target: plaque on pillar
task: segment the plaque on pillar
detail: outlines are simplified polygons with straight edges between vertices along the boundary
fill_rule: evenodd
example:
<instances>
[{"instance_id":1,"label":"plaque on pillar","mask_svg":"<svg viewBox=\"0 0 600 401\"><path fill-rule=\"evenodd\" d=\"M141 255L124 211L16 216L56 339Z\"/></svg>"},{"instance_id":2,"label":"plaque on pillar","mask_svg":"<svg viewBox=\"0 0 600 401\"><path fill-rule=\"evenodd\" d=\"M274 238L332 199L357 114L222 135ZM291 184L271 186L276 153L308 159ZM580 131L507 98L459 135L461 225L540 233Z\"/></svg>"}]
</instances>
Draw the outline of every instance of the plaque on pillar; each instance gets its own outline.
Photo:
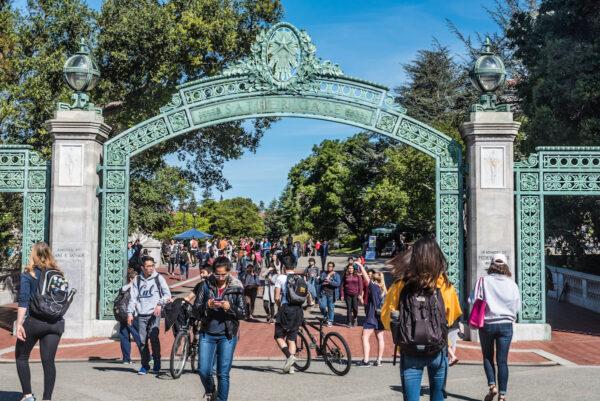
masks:
<instances>
[{"instance_id":1,"label":"plaque on pillar","mask_svg":"<svg viewBox=\"0 0 600 401\"><path fill-rule=\"evenodd\" d=\"M79 144L61 144L59 148L60 154L58 172L58 185L66 187L77 187L83 185L83 145Z\"/></svg>"},{"instance_id":2,"label":"plaque on pillar","mask_svg":"<svg viewBox=\"0 0 600 401\"><path fill-rule=\"evenodd\" d=\"M505 182L504 147L498 146L485 146L481 148L481 189L502 189L506 187Z\"/></svg>"}]
</instances>

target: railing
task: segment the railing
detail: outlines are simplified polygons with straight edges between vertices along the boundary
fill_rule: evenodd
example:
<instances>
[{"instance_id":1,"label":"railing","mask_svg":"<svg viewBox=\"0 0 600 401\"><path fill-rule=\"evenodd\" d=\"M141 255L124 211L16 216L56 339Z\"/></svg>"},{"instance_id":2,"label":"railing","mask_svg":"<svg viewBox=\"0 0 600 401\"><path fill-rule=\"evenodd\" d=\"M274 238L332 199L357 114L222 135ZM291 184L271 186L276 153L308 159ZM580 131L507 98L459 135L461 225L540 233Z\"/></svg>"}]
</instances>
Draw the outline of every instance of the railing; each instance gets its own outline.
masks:
<instances>
[{"instance_id":1,"label":"railing","mask_svg":"<svg viewBox=\"0 0 600 401\"><path fill-rule=\"evenodd\" d=\"M552 276L553 289L548 291L548 297L569 303L600 313L600 276L578 272L563 268L548 265L546 266Z\"/></svg>"}]
</instances>

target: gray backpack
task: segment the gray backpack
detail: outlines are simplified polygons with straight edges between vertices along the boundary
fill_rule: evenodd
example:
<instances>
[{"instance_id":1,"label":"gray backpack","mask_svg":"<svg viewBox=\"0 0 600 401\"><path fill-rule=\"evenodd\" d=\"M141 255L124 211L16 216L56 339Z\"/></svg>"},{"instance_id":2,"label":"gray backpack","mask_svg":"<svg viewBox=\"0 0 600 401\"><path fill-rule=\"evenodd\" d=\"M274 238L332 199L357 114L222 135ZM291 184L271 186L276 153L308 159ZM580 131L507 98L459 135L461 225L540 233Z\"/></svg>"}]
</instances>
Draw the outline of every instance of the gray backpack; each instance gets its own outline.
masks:
<instances>
[{"instance_id":1,"label":"gray backpack","mask_svg":"<svg viewBox=\"0 0 600 401\"><path fill-rule=\"evenodd\" d=\"M412 356L433 356L446 347L448 331L447 321L444 302L440 291L437 287L434 292L430 293L423 291L411 292L402 290L398 307L400 314L397 324L393 325L395 343L400 346L402 352Z\"/></svg>"}]
</instances>

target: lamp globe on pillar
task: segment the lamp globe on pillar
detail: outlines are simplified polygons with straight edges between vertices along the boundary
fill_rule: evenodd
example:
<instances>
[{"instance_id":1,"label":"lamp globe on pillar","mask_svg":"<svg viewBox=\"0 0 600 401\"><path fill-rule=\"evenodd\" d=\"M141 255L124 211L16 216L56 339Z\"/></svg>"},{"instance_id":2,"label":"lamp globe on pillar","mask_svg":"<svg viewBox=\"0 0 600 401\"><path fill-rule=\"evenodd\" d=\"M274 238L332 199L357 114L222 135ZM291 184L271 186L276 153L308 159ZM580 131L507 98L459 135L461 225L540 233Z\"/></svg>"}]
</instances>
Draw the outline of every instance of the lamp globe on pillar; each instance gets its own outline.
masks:
<instances>
[{"instance_id":1,"label":"lamp globe on pillar","mask_svg":"<svg viewBox=\"0 0 600 401\"><path fill-rule=\"evenodd\" d=\"M491 44L489 38L487 38L482 53L475 62L470 72L470 78L474 87L479 90L482 94L479 102L471 107L471 111L508 111L508 105L496 105L497 98L494 93L503 85L506 79L506 72L504 64L501 58L494 54L491 50Z\"/></svg>"},{"instance_id":2,"label":"lamp globe on pillar","mask_svg":"<svg viewBox=\"0 0 600 401\"><path fill-rule=\"evenodd\" d=\"M67 59L63 68L63 72L64 80L71 89L75 91L72 97L74 103L68 108L73 109L84 109L88 110L93 109L93 104L89 104L89 97L87 93L96 87L100 77L100 71L95 60L91 57L89 48L83 39L81 39L79 51Z\"/></svg>"}]
</instances>

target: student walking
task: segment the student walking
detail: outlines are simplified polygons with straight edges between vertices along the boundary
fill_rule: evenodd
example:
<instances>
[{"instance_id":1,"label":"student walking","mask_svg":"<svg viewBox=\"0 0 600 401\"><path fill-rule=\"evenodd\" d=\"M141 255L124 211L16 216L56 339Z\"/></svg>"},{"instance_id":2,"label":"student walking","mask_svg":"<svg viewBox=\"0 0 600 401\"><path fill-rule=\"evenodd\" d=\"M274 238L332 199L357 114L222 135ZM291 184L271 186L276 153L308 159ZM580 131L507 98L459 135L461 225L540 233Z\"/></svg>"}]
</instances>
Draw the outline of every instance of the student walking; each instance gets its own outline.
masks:
<instances>
[{"instance_id":1,"label":"student walking","mask_svg":"<svg viewBox=\"0 0 600 401\"><path fill-rule=\"evenodd\" d=\"M191 263L192 265L192 260L191 255L187 248L183 245L181 245L180 252L178 257L179 263L179 280L188 279L189 277L189 270Z\"/></svg>"},{"instance_id":2,"label":"student walking","mask_svg":"<svg viewBox=\"0 0 600 401\"><path fill-rule=\"evenodd\" d=\"M131 287L131 296L128 308L128 326L134 325L134 314L137 328L140 336L141 350L141 367L137 373L143 375L147 374L150 368L150 358L149 341L152 346L152 355L154 363L153 369L153 373L158 374L161 368L161 355L159 335L159 330L162 308L171 298L171 293L166 281L159 273L155 271L155 260L151 257L146 257L143 262L142 274L137 276Z\"/></svg>"},{"instance_id":3,"label":"student walking","mask_svg":"<svg viewBox=\"0 0 600 401\"><path fill-rule=\"evenodd\" d=\"M302 303L297 302L296 298L291 295L292 290L297 295L294 284L301 276L295 274L293 266L293 258L287 248L283 253L282 262L286 273L278 276L275 286L275 299L279 309L277 314L274 333L274 337L279 347L286 357L286 361L283 368L283 373L293 374L294 370L293 365L296 360L296 340L299 329L304 317L303 314ZM305 292L304 297L308 296Z\"/></svg>"},{"instance_id":4,"label":"student walking","mask_svg":"<svg viewBox=\"0 0 600 401\"><path fill-rule=\"evenodd\" d=\"M412 252L408 258L406 254L400 254L391 261L394 283L387 294L381 313L381 319L386 329L391 330L395 345L401 347L400 371L404 398L407 401L419 401L423 371L427 367L429 381L430 401L444 401L443 391L447 375L448 364L447 355L447 337L448 329L462 314L458 297L455 289L448 279L446 272L447 262L435 239L421 238L407 252ZM418 329L428 327L425 333Z\"/></svg>"},{"instance_id":5,"label":"student walking","mask_svg":"<svg viewBox=\"0 0 600 401\"><path fill-rule=\"evenodd\" d=\"M131 339L133 339L141 353L141 340L137 328L133 325L128 325L127 320L127 309L131 294L131 287L138 274L133 269L129 268L127 274L127 283L120 289L121 302L122 306L118 308L121 313L115 313L115 317L119 323L119 336L122 355L122 360L124 364L131 364Z\"/></svg>"},{"instance_id":6,"label":"student walking","mask_svg":"<svg viewBox=\"0 0 600 401\"><path fill-rule=\"evenodd\" d=\"M363 326L362 336L363 356L363 360L358 363L358 366L365 367L373 366L370 361L370 339L373 333L376 335L378 347L378 356L374 366L381 366L384 348L385 344L384 339L384 327L381 318L381 308L387 292L382 272L375 272L370 275L362 265L355 262L352 264L359 268L362 276L362 280L368 283L368 298L364 300L366 313L366 317Z\"/></svg>"},{"instance_id":7,"label":"student walking","mask_svg":"<svg viewBox=\"0 0 600 401\"><path fill-rule=\"evenodd\" d=\"M308 261L309 265L306 268L304 272L305 279L307 283L309 292L309 296L307 301L308 307L312 307L315 303L318 298L317 294L317 290L319 271L318 267L316 266L316 262L314 258L310 257Z\"/></svg>"},{"instance_id":8,"label":"student walking","mask_svg":"<svg viewBox=\"0 0 600 401\"><path fill-rule=\"evenodd\" d=\"M207 401L227 401L230 387L230 371L232 366L233 356L238 339L239 321L244 318L245 309L242 283L230 274L231 268L231 261L225 256L216 258L213 266L214 274L208 277L202 286L198 286L194 306L198 312L198 316L202 316L200 324L199 363L199 373ZM216 364L217 387L215 385L213 374L213 369Z\"/></svg>"},{"instance_id":9,"label":"student walking","mask_svg":"<svg viewBox=\"0 0 600 401\"><path fill-rule=\"evenodd\" d=\"M498 394L498 400L502 401L506 399L509 370L507 360L513 334L513 324L521 307L521 299L518 287L512 278L507 258L504 254L495 254L485 276L479 279L473 293L477 297L484 300L486 304L484 326L479 329L479 335L485 372L489 388L488 393L485 397L484 401L492 401ZM496 355L497 368L494 362L494 355Z\"/></svg>"},{"instance_id":10,"label":"student walking","mask_svg":"<svg viewBox=\"0 0 600 401\"><path fill-rule=\"evenodd\" d=\"M341 279L338 273L334 271L336 265L332 262L327 263L327 271L321 273L318 282L319 286L319 304L321 312L327 321L327 326L330 327L334 324L335 310L335 303L339 296L339 288L341 283Z\"/></svg>"},{"instance_id":11,"label":"student walking","mask_svg":"<svg viewBox=\"0 0 600 401\"><path fill-rule=\"evenodd\" d=\"M276 314L275 309L275 286L277 279L279 275L275 267L269 267L266 274L264 279L263 292L263 304L266 315L267 323L274 323L274 319Z\"/></svg>"},{"instance_id":12,"label":"student walking","mask_svg":"<svg viewBox=\"0 0 600 401\"><path fill-rule=\"evenodd\" d=\"M61 315L57 320L36 312L32 308L41 293L41 287L52 293L63 291L67 284L60 270L48 245L44 243L36 243L32 247L28 264L21 275L20 288L18 298L18 309L16 325L16 336L15 357L18 376L21 384L23 395L22 401L35 401L31 386L31 374L29 366L30 353L39 340L39 345L44 377L43 401L51 400L56 378L55 357L60 339L64 331L65 322Z\"/></svg>"},{"instance_id":13,"label":"student walking","mask_svg":"<svg viewBox=\"0 0 600 401\"><path fill-rule=\"evenodd\" d=\"M359 301L362 297L363 282L363 278L361 273L355 270L355 265L352 263L347 266L344 272L341 282L340 291L340 299L346 303L347 313L347 319L346 324L350 327L356 326L356 324L358 313L358 307Z\"/></svg>"},{"instance_id":14,"label":"student walking","mask_svg":"<svg viewBox=\"0 0 600 401\"><path fill-rule=\"evenodd\" d=\"M175 267L178 263L179 249L179 245L174 241L176 240L171 240L171 244L169 246L168 270L168 274L171 276L174 275L175 271Z\"/></svg>"},{"instance_id":15,"label":"student walking","mask_svg":"<svg viewBox=\"0 0 600 401\"><path fill-rule=\"evenodd\" d=\"M254 265L250 264L246 267L246 271L239 277L243 285L244 289L244 295L246 315L246 320L252 320L254 311L256 298L258 293L258 288L260 284L260 278L255 269L257 268L260 269L259 265Z\"/></svg>"},{"instance_id":16,"label":"student walking","mask_svg":"<svg viewBox=\"0 0 600 401\"><path fill-rule=\"evenodd\" d=\"M321 260L321 267L324 271L326 264L329 253L329 242L328 240L324 240L320 247L319 251Z\"/></svg>"}]
</instances>

